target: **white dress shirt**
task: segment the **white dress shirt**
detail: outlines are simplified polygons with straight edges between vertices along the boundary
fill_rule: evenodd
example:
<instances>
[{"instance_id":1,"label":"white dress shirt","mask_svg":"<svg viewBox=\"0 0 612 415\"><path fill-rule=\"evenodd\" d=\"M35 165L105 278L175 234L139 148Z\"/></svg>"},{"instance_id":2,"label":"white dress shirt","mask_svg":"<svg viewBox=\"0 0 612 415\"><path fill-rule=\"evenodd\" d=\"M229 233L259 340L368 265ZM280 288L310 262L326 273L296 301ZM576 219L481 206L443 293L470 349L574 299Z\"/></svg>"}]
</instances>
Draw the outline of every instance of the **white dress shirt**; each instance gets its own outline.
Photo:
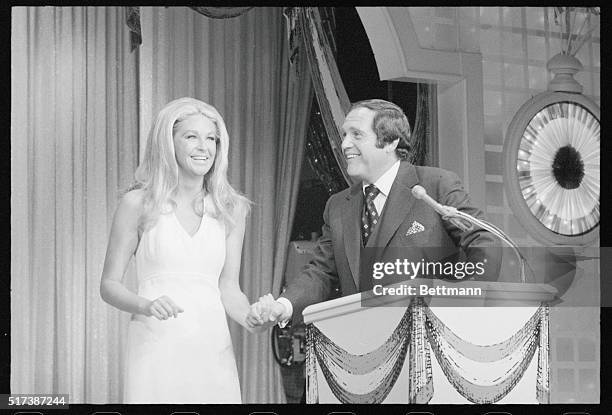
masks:
<instances>
[{"instance_id":1,"label":"white dress shirt","mask_svg":"<svg viewBox=\"0 0 612 415\"><path fill-rule=\"evenodd\" d=\"M379 218L380 217L394 181L397 175L400 165L400 161L398 160L373 184L380 190L379 194L375 197L374 202ZM288 322L291 318L293 313L293 308L291 302L287 299L283 297L279 297L277 301L285 306L285 310L279 320L279 325L281 328L285 327ZM364 181L362 184L362 189L365 195L365 188L370 184Z\"/></svg>"}]
</instances>

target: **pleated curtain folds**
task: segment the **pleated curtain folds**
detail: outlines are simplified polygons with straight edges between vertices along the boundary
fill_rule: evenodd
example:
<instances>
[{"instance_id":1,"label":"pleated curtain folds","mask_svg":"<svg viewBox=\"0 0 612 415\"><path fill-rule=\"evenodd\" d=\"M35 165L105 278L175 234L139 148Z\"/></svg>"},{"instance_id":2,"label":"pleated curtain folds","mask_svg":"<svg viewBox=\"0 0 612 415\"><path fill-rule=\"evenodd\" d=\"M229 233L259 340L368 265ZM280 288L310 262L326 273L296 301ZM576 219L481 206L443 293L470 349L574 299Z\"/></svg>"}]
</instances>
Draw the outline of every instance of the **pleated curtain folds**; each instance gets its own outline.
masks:
<instances>
[{"instance_id":1,"label":"pleated curtain folds","mask_svg":"<svg viewBox=\"0 0 612 415\"><path fill-rule=\"evenodd\" d=\"M16 7L12 9L11 134L11 393L68 393L71 401L101 403L115 400L121 393L119 377L127 316L111 308L100 299L99 283L112 216L122 189L129 184L137 164L138 146L137 56L129 53L129 33L124 29L124 12L122 8L44 7Z\"/></svg>"}]
</instances>

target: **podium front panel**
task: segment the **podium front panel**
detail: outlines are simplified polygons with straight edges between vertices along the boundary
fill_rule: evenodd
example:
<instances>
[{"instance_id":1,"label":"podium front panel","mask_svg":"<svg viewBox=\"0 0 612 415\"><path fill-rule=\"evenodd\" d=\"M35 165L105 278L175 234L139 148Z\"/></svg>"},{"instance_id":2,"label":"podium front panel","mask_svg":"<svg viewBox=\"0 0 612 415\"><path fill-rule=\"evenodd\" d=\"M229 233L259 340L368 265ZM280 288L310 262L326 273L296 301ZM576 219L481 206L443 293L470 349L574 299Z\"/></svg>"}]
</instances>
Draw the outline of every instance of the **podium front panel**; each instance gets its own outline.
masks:
<instances>
[{"instance_id":1,"label":"podium front panel","mask_svg":"<svg viewBox=\"0 0 612 415\"><path fill-rule=\"evenodd\" d=\"M539 307L431 307L433 311L445 325L461 338L474 344L485 345L495 344L510 337L522 327L536 311ZM363 308L359 311L316 321L315 326L340 347L353 354L364 354L377 348L385 342L396 327L406 311L406 307L374 307ZM459 394L447 379L430 347L434 392L431 404L466 404L471 402ZM517 384L499 403L536 403L537 351L523 376ZM409 356L407 356L400 374L384 403L408 403ZM470 362L470 368L474 368L474 373L466 373L491 381L489 377L495 374L503 373L504 366L497 363L484 363ZM317 378L319 403L340 403L329 387L321 369L317 363ZM348 384L351 392L356 393L369 392L362 376L345 374L345 378L339 380ZM488 370L488 365L496 364L495 371Z\"/></svg>"}]
</instances>

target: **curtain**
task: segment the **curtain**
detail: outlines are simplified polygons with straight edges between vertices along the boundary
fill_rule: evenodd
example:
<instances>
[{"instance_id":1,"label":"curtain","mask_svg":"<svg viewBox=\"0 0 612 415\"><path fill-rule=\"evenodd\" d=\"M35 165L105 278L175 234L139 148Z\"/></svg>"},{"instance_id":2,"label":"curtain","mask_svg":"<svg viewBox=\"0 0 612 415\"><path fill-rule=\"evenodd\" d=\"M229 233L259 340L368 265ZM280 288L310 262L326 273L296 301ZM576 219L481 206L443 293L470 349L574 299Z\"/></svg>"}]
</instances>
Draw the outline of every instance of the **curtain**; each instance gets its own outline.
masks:
<instances>
[{"instance_id":1,"label":"curtain","mask_svg":"<svg viewBox=\"0 0 612 415\"><path fill-rule=\"evenodd\" d=\"M142 43L140 48L141 74L141 106L140 116L142 128L141 139L143 143L153 117L166 102L182 96L191 96L209 103L217 108L225 119L230 137L229 179L234 187L246 194L254 203L247 225L242 260L241 287L252 302L273 290L273 276L282 273L282 265L295 202L296 182L300 164L305 122L303 118L308 114L308 83L287 68L288 60L285 49L285 29L280 8L256 8L233 19L209 19L185 7L159 8L141 7ZM230 326L238 363L244 403L280 402L284 401L280 371L272 356L269 332L253 336L231 321Z\"/></svg>"},{"instance_id":2,"label":"curtain","mask_svg":"<svg viewBox=\"0 0 612 415\"><path fill-rule=\"evenodd\" d=\"M338 164L331 147L324 123L316 101L313 101L307 137L306 150L306 155L310 166L318 179L323 185L330 196L344 189L348 186L341 170L342 167Z\"/></svg>"},{"instance_id":3,"label":"curtain","mask_svg":"<svg viewBox=\"0 0 612 415\"><path fill-rule=\"evenodd\" d=\"M292 23L291 27L298 32L302 40L297 52L300 60L308 60L320 113L331 147L332 152L341 171L346 181L349 185L353 183L351 178L346 171L346 163L341 148L342 137L341 128L344 118L350 107L350 102L339 74L331 44L324 30L319 10L315 7L299 7L286 10L288 18Z\"/></svg>"},{"instance_id":4,"label":"curtain","mask_svg":"<svg viewBox=\"0 0 612 415\"><path fill-rule=\"evenodd\" d=\"M211 18L221 18L219 19L231 18L239 16L249 11L252 7L190 7L199 13Z\"/></svg>"},{"instance_id":5,"label":"curtain","mask_svg":"<svg viewBox=\"0 0 612 415\"><path fill-rule=\"evenodd\" d=\"M284 41L281 68L282 72L281 79L288 81L281 84L281 119L282 125L280 137L276 180L279 185L276 195L275 233L276 237L273 282L272 292L275 298L280 294L284 277L288 245L289 244L300 184L300 174L304 155L307 132L311 113L310 109L313 98L312 84L307 61L303 60L290 65L289 47L287 37L283 36Z\"/></svg>"},{"instance_id":6,"label":"curtain","mask_svg":"<svg viewBox=\"0 0 612 415\"><path fill-rule=\"evenodd\" d=\"M121 350L128 316L111 308L100 299L99 284L110 225L121 189L130 183L137 163L138 145L137 56L129 53L129 33L125 29L125 13L123 8L43 7L13 7L12 11L11 80L11 383L11 393L68 393L72 403L114 401L121 393L118 381L121 362L116 350Z\"/></svg>"},{"instance_id":7,"label":"curtain","mask_svg":"<svg viewBox=\"0 0 612 415\"><path fill-rule=\"evenodd\" d=\"M216 18L223 19L237 17L249 11L252 7L191 7L194 11L211 18ZM142 36L140 22L140 7L136 6L137 7L126 7L126 23L131 33L131 50L133 50L142 44Z\"/></svg>"}]
</instances>

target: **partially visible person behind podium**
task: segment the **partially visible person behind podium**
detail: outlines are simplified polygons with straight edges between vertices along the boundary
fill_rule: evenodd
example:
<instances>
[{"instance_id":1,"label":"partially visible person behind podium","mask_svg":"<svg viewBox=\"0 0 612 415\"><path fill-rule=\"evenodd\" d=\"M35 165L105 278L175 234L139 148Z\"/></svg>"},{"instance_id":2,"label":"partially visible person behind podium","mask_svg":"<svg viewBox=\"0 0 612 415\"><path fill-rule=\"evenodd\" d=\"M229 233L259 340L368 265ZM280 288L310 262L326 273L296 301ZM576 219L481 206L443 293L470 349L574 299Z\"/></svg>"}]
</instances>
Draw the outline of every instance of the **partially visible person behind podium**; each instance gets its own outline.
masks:
<instances>
[{"instance_id":1,"label":"partially visible person behind podium","mask_svg":"<svg viewBox=\"0 0 612 415\"><path fill-rule=\"evenodd\" d=\"M488 231L476 228L466 231L441 218L439 214L421 200L417 200L410 191L416 185L422 186L430 196L441 204L454 207L477 218L484 219L483 211L473 206L457 174L439 168L416 166L407 161L411 150L409 122L402 110L393 103L378 99L373 99L354 103L342 126L343 133L342 150L347 162L347 172L355 181L354 185L330 197L325 208L322 235L317 242L312 260L276 301L268 294L251 306L255 313L259 313L267 325L291 320L296 324L302 322L302 312L306 306L328 300L335 284L339 285L342 296L368 290L372 287L360 287L359 270L361 248L368 247L418 248L426 246L462 250L467 260L476 262L486 258L486 273L478 279L497 279L502 256L498 243Z\"/></svg>"}]
</instances>

